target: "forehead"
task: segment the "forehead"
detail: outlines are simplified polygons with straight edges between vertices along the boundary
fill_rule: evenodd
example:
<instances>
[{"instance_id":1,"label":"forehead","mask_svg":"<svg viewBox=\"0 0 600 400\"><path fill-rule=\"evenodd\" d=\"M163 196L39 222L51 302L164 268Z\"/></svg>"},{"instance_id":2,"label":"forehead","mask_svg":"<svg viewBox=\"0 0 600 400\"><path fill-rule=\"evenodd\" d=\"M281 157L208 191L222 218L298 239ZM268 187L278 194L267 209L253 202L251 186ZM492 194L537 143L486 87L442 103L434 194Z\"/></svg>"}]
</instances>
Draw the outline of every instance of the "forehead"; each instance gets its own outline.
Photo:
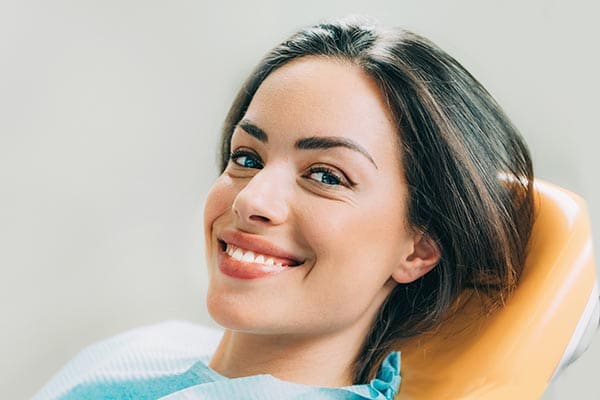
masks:
<instances>
[{"instance_id":1,"label":"forehead","mask_svg":"<svg viewBox=\"0 0 600 400\"><path fill-rule=\"evenodd\" d=\"M384 97L375 81L357 66L345 61L315 56L307 56L289 62L273 72L263 81L252 100L245 116L266 131L270 138L273 134L278 137L282 134L289 139L302 136L344 136L359 142L374 152L379 145L389 148L391 143L396 141L395 127Z\"/></svg>"}]
</instances>

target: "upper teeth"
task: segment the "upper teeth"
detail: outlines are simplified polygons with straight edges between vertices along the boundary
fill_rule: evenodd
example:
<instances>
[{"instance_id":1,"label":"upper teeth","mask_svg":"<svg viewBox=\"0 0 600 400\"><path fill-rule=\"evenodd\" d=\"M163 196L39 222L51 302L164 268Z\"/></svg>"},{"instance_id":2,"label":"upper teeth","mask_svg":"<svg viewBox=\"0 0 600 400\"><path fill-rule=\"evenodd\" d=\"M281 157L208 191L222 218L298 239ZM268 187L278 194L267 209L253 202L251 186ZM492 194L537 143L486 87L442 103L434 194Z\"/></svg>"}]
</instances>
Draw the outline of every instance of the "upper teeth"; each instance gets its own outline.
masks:
<instances>
[{"instance_id":1,"label":"upper teeth","mask_svg":"<svg viewBox=\"0 0 600 400\"><path fill-rule=\"evenodd\" d=\"M255 253L252 251L239 248L230 244L227 244L226 251L227 254L234 259L245 262L261 264L271 266L275 265L281 267L283 264L280 262L276 262L273 258L263 254Z\"/></svg>"}]
</instances>

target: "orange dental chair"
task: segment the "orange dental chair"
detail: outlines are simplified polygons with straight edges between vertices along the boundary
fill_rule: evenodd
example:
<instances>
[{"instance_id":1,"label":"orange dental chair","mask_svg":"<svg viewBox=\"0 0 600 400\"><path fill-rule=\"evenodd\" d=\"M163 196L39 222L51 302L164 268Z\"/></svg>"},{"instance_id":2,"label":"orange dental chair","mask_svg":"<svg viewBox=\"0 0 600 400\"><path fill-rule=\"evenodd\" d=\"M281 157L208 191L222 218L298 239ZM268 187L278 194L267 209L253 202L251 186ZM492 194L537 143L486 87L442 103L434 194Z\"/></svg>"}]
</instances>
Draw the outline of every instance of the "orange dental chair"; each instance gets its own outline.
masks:
<instances>
[{"instance_id":1,"label":"orange dental chair","mask_svg":"<svg viewBox=\"0 0 600 400\"><path fill-rule=\"evenodd\" d=\"M576 195L549 183L536 180L536 217L528 259L519 285L504 307L491 315L482 315L474 295L460 313L435 332L412 338L402 346L401 384L398 399L405 400L530 399L539 399L553 378L585 350L598 326L600 309L588 215L584 201Z\"/></svg>"}]
</instances>

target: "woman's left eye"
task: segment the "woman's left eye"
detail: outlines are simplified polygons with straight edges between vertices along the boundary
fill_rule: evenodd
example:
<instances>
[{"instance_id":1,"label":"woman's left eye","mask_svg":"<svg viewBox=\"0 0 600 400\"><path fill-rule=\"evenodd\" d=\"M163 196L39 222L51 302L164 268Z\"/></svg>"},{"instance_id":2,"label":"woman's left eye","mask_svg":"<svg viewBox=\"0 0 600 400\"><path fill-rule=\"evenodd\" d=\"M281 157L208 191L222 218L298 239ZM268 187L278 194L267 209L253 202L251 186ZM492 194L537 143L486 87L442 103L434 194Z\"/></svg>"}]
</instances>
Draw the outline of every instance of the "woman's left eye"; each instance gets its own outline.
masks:
<instances>
[{"instance_id":1,"label":"woman's left eye","mask_svg":"<svg viewBox=\"0 0 600 400\"><path fill-rule=\"evenodd\" d=\"M330 186L335 186L340 185L347 186L351 186L347 179L341 174L336 172L330 168L322 167L314 167L316 168L311 168L305 176L310 179L322 184Z\"/></svg>"}]
</instances>

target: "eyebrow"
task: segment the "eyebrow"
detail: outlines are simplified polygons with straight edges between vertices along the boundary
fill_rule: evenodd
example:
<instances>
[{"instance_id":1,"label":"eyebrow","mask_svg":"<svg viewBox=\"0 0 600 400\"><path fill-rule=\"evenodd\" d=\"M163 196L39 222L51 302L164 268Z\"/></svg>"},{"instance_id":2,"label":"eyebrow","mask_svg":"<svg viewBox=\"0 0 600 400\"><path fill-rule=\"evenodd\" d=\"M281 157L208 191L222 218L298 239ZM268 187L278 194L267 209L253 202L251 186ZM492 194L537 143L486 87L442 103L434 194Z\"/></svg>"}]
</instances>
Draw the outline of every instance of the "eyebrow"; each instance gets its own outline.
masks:
<instances>
[{"instance_id":1,"label":"eyebrow","mask_svg":"<svg viewBox=\"0 0 600 400\"><path fill-rule=\"evenodd\" d=\"M264 143L268 143L268 136L262 129L258 127L248 120L244 119L239 122L238 125L241 128L247 133L260 141Z\"/></svg>"},{"instance_id":2,"label":"eyebrow","mask_svg":"<svg viewBox=\"0 0 600 400\"><path fill-rule=\"evenodd\" d=\"M299 139L295 144L295 149L326 149L338 147L343 147L357 152L361 154L365 157L378 169L376 163L367 150L357 143L345 137L329 136L324 137L316 136ZM248 120L244 119L238 123L239 127L251 136L264 143L268 143L268 135L260 128Z\"/></svg>"}]
</instances>

